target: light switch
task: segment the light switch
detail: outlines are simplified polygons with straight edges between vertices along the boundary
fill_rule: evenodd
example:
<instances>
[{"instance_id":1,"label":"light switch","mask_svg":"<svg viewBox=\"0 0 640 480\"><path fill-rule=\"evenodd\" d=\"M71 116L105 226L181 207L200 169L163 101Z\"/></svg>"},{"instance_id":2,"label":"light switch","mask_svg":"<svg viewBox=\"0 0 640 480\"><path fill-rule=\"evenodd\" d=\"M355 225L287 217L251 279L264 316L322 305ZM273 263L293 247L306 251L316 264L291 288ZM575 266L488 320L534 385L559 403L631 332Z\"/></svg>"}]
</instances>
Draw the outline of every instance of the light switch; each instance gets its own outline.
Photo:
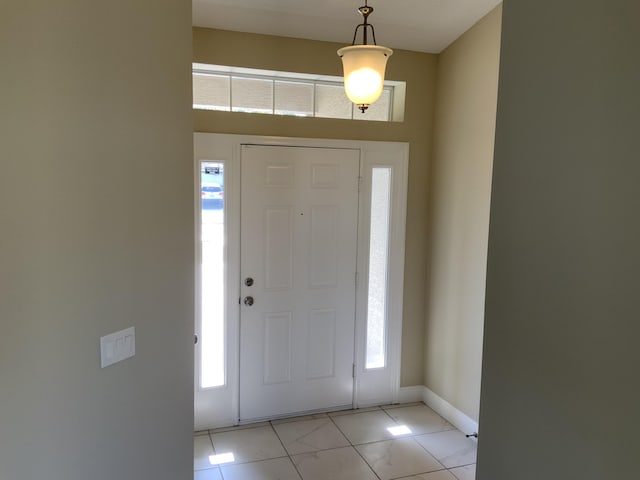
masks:
<instances>
[{"instance_id":1,"label":"light switch","mask_svg":"<svg viewBox=\"0 0 640 480\"><path fill-rule=\"evenodd\" d=\"M132 327L104 336L100 338L101 358L101 367L103 368L131 357L135 355L135 328Z\"/></svg>"}]
</instances>

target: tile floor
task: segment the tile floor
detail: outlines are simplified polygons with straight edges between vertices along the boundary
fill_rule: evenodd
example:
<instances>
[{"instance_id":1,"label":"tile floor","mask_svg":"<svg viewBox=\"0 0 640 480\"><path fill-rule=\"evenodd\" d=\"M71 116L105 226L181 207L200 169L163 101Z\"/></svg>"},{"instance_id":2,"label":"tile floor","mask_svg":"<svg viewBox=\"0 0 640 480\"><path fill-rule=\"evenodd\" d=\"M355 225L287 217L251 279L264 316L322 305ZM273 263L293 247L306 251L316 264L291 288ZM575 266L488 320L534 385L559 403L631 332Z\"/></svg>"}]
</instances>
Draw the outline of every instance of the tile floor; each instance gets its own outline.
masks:
<instances>
[{"instance_id":1,"label":"tile floor","mask_svg":"<svg viewBox=\"0 0 640 480\"><path fill-rule=\"evenodd\" d=\"M291 418L236 427L194 433L194 480L439 480L475 480L476 442L466 437L427 406L422 403L369 408ZM220 460L220 465L212 465L210 458ZM406 426L398 432L392 428Z\"/></svg>"}]
</instances>

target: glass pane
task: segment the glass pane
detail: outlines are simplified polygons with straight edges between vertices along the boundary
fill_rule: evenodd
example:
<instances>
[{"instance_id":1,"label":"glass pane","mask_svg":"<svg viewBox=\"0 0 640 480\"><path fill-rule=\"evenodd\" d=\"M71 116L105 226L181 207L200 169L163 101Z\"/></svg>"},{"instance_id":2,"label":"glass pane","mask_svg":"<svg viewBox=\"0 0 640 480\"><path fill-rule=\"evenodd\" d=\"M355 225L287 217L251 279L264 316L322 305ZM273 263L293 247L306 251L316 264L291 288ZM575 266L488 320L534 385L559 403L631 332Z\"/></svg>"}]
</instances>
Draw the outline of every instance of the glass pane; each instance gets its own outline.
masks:
<instances>
[{"instance_id":1,"label":"glass pane","mask_svg":"<svg viewBox=\"0 0 640 480\"><path fill-rule=\"evenodd\" d=\"M275 81L275 113L282 115L309 116L313 116L313 105L314 87L312 83Z\"/></svg>"},{"instance_id":2,"label":"glass pane","mask_svg":"<svg viewBox=\"0 0 640 480\"><path fill-rule=\"evenodd\" d=\"M204 109L230 111L230 78L227 76L193 73L193 104L194 108Z\"/></svg>"},{"instance_id":3,"label":"glass pane","mask_svg":"<svg viewBox=\"0 0 640 480\"><path fill-rule=\"evenodd\" d=\"M391 167L374 167L372 171L371 212L369 262L368 297L366 345L366 368L383 368L386 364L387 285L390 203L391 181Z\"/></svg>"},{"instance_id":4,"label":"glass pane","mask_svg":"<svg viewBox=\"0 0 640 480\"><path fill-rule=\"evenodd\" d=\"M201 162L201 169L201 296L201 336L200 340L201 362L201 387L206 388L225 385L225 330L224 237L224 164L216 162Z\"/></svg>"},{"instance_id":5,"label":"glass pane","mask_svg":"<svg viewBox=\"0 0 640 480\"><path fill-rule=\"evenodd\" d=\"M390 114L391 91L388 89L384 89L379 99L368 107L364 114L358 109L356 105L353 105L354 111L353 118L357 120L382 121L388 121Z\"/></svg>"},{"instance_id":6,"label":"glass pane","mask_svg":"<svg viewBox=\"0 0 640 480\"><path fill-rule=\"evenodd\" d=\"M343 85L319 85L316 85L315 116L329 118L352 119L352 104L346 95Z\"/></svg>"},{"instance_id":7,"label":"glass pane","mask_svg":"<svg viewBox=\"0 0 640 480\"><path fill-rule=\"evenodd\" d=\"M273 114L273 80L232 77L232 111L237 112L264 113Z\"/></svg>"}]
</instances>

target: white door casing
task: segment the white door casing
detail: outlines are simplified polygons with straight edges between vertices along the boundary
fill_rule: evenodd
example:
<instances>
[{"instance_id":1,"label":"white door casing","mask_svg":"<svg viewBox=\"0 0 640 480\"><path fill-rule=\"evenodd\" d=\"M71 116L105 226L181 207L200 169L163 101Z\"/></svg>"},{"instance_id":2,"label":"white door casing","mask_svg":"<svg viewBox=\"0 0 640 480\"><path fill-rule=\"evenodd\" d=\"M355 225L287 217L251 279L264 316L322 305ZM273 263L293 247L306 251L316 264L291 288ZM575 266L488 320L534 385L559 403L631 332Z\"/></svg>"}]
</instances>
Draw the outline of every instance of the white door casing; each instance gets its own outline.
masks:
<instances>
[{"instance_id":1,"label":"white door casing","mask_svg":"<svg viewBox=\"0 0 640 480\"><path fill-rule=\"evenodd\" d=\"M241 156L241 289L243 299L253 299L253 305L241 304L240 361L240 420L246 421L314 410L352 405L354 345L355 293L359 159L359 150L342 149L243 145ZM253 280L251 287L244 284L247 277Z\"/></svg>"},{"instance_id":2,"label":"white door casing","mask_svg":"<svg viewBox=\"0 0 640 480\"><path fill-rule=\"evenodd\" d=\"M400 347L401 343L405 221L408 160L408 143L266 137L245 135L194 133L194 148L196 164L202 161L225 162L225 246L226 382L224 386L211 389L200 389L196 376L195 393L196 398L195 429L220 427L240 423L240 300L246 296L240 273L240 211L241 197L240 178L242 145L258 145L280 147L328 148L358 151L360 160L360 181L357 258L359 284L356 289L355 336L351 339L355 347L355 388L353 392L353 406L360 406L396 402L398 397L400 373ZM371 199L371 172L374 167L389 167L392 171L391 209L389 220L390 231L388 269L388 286L386 311L385 368L365 369L366 356L368 253ZM304 410L324 410L330 408L307 405L284 413L295 413ZM286 324L282 318L279 323L274 319L274 326ZM264 380L264 369L261 365L260 370ZM196 205L200 205L198 193ZM258 296L254 298L258 306Z\"/></svg>"}]
</instances>

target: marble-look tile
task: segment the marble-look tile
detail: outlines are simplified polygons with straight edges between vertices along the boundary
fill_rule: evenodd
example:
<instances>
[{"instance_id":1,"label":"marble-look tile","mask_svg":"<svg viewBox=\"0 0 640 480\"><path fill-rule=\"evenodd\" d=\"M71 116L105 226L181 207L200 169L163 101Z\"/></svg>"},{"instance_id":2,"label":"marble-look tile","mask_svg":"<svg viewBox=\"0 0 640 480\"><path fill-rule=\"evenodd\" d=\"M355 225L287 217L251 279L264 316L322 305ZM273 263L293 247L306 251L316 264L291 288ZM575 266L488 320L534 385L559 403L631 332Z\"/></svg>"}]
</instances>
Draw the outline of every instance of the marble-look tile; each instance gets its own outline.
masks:
<instances>
[{"instance_id":1,"label":"marble-look tile","mask_svg":"<svg viewBox=\"0 0 640 480\"><path fill-rule=\"evenodd\" d=\"M475 480L476 476L476 464L475 464L454 468L450 470L455 476L459 480Z\"/></svg>"},{"instance_id":2,"label":"marble-look tile","mask_svg":"<svg viewBox=\"0 0 640 480\"><path fill-rule=\"evenodd\" d=\"M287 451L291 455L293 455L340 447L349 446L349 442L342 434L328 416L322 418L299 421L273 425Z\"/></svg>"},{"instance_id":3,"label":"marble-look tile","mask_svg":"<svg viewBox=\"0 0 640 480\"><path fill-rule=\"evenodd\" d=\"M456 430L447 431L422 435L415 437L416 441L422 445L425 449L435 456L438 461L448 468L456 467L476 463L477 443Z\"/></svg>"},{"instance_id":4,"label":"marble-look tile","mask_svg":"<svg viewBox=\"0 0 640 480\"><path fill-rule=\"evenodd\" d=\"M194 472L194 480L223 480L219 468L215 467L210 469L204 470L199 470Z\"/></svg>"},{"instance_id":5,"label":"marble-look tile","mask_svg":"<svg viewBox=\"0 0 640 480\"><path fill-rule=\"evenodd\" d=\"M309 420L318 419L328 418L327 413L321 413L317 414L313 414L295 417L290 417L271 420L271 425L277 425L285 423L289 423L293 422Z\"/></svg>"},{"instance_id":6,"label":"marble-look tile","mask_svg":"<svg viewBox=\"0 0 640 480\"><path fill-rule=\"evenodd\" d=\"M297 455L292 457L293 461L304 480L377 480L376 476L371 469L353 447L338 448L340 449L327 450Z\"/></svg>"},{"instance_id":7,"label":"marble-look tile","mask_svg":"<svg viewBox=\"0 0 640 480\"><path fill-rule=\"evenodd\" d=\"M280 457L286 456L287 454L271 426L262 427L216 433L211 435L216 454L232 453L235 459L235 463L241 463Z\"/></svg>"},{"instance_id":8,"label":"marble-look tile","mask_svg":"<svg viewBox=\"0 0 640 480\"><path fill-rule=\"evenodd\" d=\"M300 480L300 474L304 480L389 480L475 480L475 460L476 442L468 439L422 403L344 410L232 427L194 433L194 480ZM392 438L385 428L400 424L414 430L410 438ZM208 458L215 453L234 453L235 463L212 466ZM286 450L282 446L281 438L289 444L292 457L288 459ZM348 443L356 444L361 455L351 446L335 448ZM371 467L377 470L379 477L374 474Z\"/></svg>"},{"instance_id":9,"label":"marble-look tile","mask_svg":"<svg viewBox=\"0 0 640 480\"><path fill-rule=\"evenodd\" d=\"M295 468L291 460L287 457L279 458L247 463L230 465L220 467L224 476L224 480L300 480L300 477Z\"/></svg>"},{"instance_id":10,"label":"marble-look tile","mask_svg":"<svg viewBox=\"0 0 640 480\"><path fill-rule=\"evenodd\" d=\"M431 433L454 429L454 427L424 404L417 405L386 409L384 410L400 425L405 425L415 434Z\"/></svg>"},{"instance_id":11,"label":"marble-look tile","mask_svg":"<svg viewBox=\"0 0 640 480\"><path fill-rule=\"evenodd\" d=\"M194 457L194 470L198 470L202 469L211 468L212 466L209 461L209 456L214 454L213 446L209 435L199 435L193 437Z\"/></svg>"},{"instance_id":12,"label":"marble-look tile","mask_svg":"<svg viewBox=\"0 0 640 480\"><path fill-rule=\"evenodd\" d=\"M438 471L409 477L405 477L395 480L457 480L456 477L447 470L442 470Z\"/></svg>"},{"instance_id":13,"label":"marble-look tile","mask_svg":"<svg viewBox=\"0 0 640 480\"><path fill-rule=\"evenodd\" d=\"M388 480L400 477L426 473L443 469L443 467L432 455L427 452L416 442L411 438L402 438L400 439L391 440L361 445L356 447L376 473L383 480Z\"/></svg>"},{"instance_id":14,"label":"marble-look tile","mask_svg":"<svg viewBox=\"0 0 640 480\"><path fill-rule=\"evenodd\" d=\"M396 422L392 419L382 410L376 410L368 412L332 417L333 421L353 445L373 442L395 438L390 432L386 428L397 426Z\"/></svg>"}]
</instances>

